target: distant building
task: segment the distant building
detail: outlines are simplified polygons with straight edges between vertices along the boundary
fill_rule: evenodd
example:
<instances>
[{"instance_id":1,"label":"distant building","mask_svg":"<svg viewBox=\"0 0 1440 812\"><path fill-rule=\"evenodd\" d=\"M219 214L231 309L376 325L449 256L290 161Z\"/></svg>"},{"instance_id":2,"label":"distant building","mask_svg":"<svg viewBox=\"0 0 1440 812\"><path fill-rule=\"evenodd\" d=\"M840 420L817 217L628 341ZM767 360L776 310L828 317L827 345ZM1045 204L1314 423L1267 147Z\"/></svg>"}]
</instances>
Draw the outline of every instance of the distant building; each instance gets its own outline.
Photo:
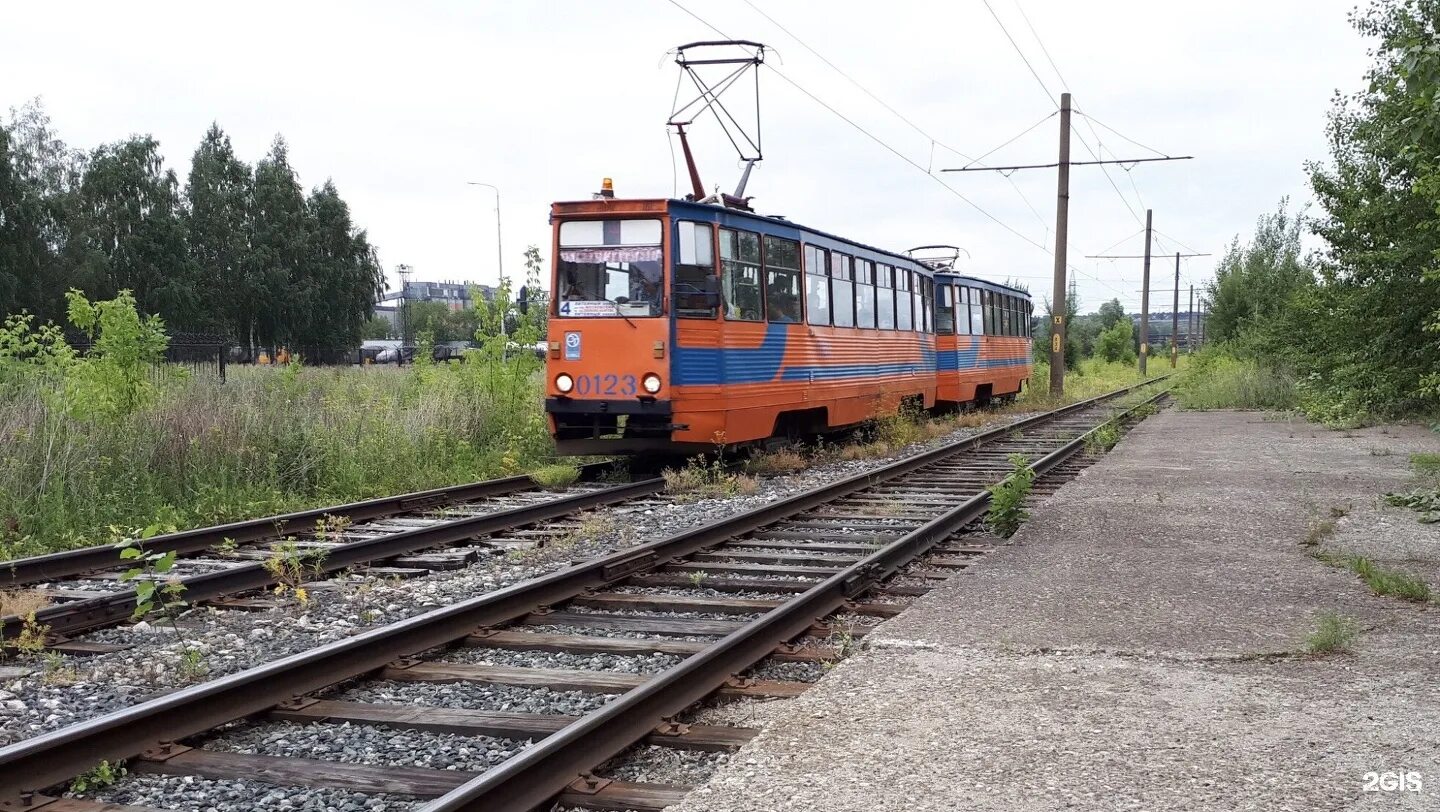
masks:
<instances>
[{"instance_id":1,"label":"distant building","mask_svg":"<svg viewBox=\"0 0 1440 812\"><path fill-rule=\"evenodd\" d=\"M1149 312L1148 330L1144 331L1153 353L1155 349L1169 346L1171 332L1174 321L1171 311ZM1192 315L1189 311L1182 311L1178 313L1179 347L1184 349L1198 344L1198 335L1202 329L1200 322L1202 314L1197 312ZM1137 336L1142 335L1139 314L1129 314ZM1192 336L1190 332L1193 327L1197 335Z\"/></svg>"},{"instance_id":2,"label":"distant building","mask_svg":"<svg viewBox=\"0 0 1440 812\"><path fill-rule=\"evenodd\" d=\"M397 332L400 327L399 305L404 301L422 301L443 303L451 310L456 311L471 307L470 296L470 286L476 287L487 300L493 300L496 290L493 286L449 281L435 282L412 280L405 284L402 291L389 291L374 308L375 314L388 320Z\"/></svg>"}]
</instances>

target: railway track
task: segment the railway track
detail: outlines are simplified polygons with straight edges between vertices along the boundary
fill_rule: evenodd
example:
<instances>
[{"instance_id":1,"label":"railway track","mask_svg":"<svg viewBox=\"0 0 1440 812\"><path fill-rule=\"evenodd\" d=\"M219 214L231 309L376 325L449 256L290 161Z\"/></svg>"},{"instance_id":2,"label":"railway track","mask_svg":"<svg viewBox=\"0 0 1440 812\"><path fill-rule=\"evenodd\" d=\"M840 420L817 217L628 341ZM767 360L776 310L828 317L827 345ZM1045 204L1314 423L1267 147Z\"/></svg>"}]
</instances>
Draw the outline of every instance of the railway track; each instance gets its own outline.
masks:
<instances>
[{"instance_id":1,"label":"railway track","mask_svg":"<svg viewBox=\"0 0 1440 812\"><path fill-rule=\"evenodd\" d=\"M484 556L531 547L565 531L553 524L588 510L654 497L664 491L664 478L655 477L614 485L600 485L595 481L613 468L612 462L582 465L578 483L558 493L545 490L523 475L158 536L143 541L145 551L178 554L176 568L166 575L180 578L187 603L219 602L277 584L276 574L266 567L277 543L285 544L315 577L359 567L377 576L413 577L434 570L458 569ZM36 612L34 624L48 628L51 648L89 654L96 647L68 639L69 635L129 620L136 604L136 589L120 579L120 573L134 563L121 559L115 545L103 545L0 563L0 588L31 588L56 603ZM23 617L0 617L0 639L16 639L26 622Z\"/></svg>"},{"instance_id":2,"label":"railway track","mask_svg":"<svg viewBox=\"0 0 1440 812\"><path fill-rule=\"evenodd\" d=\"M35 794L87 771L102 759L131 759L132 772L217 779L256 779L271 783L431 799L424 810L528 810L550 802L590 809L659 809L679 799L687 787L614 781L592 771L637 743L681 749L737 749L754 731L690 723L678 715L705 698L784 697L803 691L804 682L758 678L749 670L765 659L812 664L838 659L847 640L864 635L869 621L895 615L909 601L1001 542L975 529L990 502L987 487L1012 472L1011 455L1027 455L1044 491L1080 468L1076 456L1102 424L1133 419L1136 411L1112 405L1132 388L1014 423L736 516L580 564L0 749L0 808L84 812L114 809L99 802ZM227 748L222 741L257 726L321 722L535 742L488 769L443 769L332 761ZM613 697L581 715L521 712L493 707L433 707L372 701L376 683L395 693L416 685L505 686ZM629 671L506 665L523 652L548 652L557 657L667 658L662 667Z\"/></svg>"}]
</instances>

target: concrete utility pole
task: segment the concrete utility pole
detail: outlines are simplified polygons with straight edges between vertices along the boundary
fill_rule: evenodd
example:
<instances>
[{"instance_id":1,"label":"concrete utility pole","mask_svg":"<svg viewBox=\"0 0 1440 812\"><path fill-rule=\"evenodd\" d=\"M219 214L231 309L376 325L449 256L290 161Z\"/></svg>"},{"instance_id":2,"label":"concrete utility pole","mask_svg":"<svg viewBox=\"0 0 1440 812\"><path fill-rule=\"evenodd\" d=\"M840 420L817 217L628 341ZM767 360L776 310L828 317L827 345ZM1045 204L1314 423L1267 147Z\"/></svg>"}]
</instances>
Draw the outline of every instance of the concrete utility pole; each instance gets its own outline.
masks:
<instances>
[{"instance_id":1,"label":"concrete utility pole","mask_svg":"<svg viewBox=\"0 0 1440 812\"><path fill-rule=\"evenodd\" d=\"M1187 354L1193 354L1194 344L1195 317L1194 308L1194 288L1193 284L1189 286L1189 307L1187 313L1187 337L1186 344Z\"/></svg>"},{"instance_id":2,"label":"concrete utility pole","mask_svg":"<svg viewBox=\"0 0 1440 812\"><path fill-rule=\"evenodd\" d=\"M1067 264L1071 113L1071 94L1066 92L1061 94L1059 150L1057 180L1056 241L1051 311L1052 315L1049 386L1051 396L1057 398L1063 395L1064 388L1066 317L1068 310L1066 278Z\"/></svg>"},{"instance_id":3,"label":"concrete utility pole","mask_svg":"<svg viewBox=\"0 0 1440 812\"><path fill-rule=\"evenodd\" d=\"M1172 313L1172 328L1170 365L1172 369L1176 368L1178 363L1178 301L1180 266L1181 253L1177 252L1175 256L1175 269L1174 298Z\"/></svg>"},{"instance_id":4,"label":"concrete utility pole","mask_svg":"<svg viewBox=\"0 0 1440 812\"><path fill-rule=\"evenodd\" d=\"M1145 243L1143 259L1143 272L1139 351L1138 361L1139 373L1143 376L1147 374L1147 363L1149 332L1149 297L1152 233L1153 210L1147 208L1146 213L1145 236Z\"/></svg>"},{"instance_id":5,"label":"concrete utility pole","mask_svg":"<svg viewBox=\"0 0 1440 812\"><path fill-rule=\"evenodd\" d=\"M1052 290L1052 329L1050 358L1050 393L1055 396L1062 396L1064 384L1065 336L1068 331L1066 320L1068 301L1065 297L1068 237L1069 176L1071 167L1116 164L1124 165L1127 170L1139 163L1187 160L1194 156L1171 156L1103 159L1098 155L1092 161L1072 161L1070 157L1070 137L1072 102L1070 92L1061 93L1059 114L1060 122L1059 158L1056 163L997 166L975 165L941 169L940 172L1000 172L1007 175L1019 170L1057 168L1056 249L1054 253L1054 280ZM1141 367L1143 372L1144 361L1142 356ZM1147 255L1149 250L1147 233Z\"/></svg>"}]
</instances>

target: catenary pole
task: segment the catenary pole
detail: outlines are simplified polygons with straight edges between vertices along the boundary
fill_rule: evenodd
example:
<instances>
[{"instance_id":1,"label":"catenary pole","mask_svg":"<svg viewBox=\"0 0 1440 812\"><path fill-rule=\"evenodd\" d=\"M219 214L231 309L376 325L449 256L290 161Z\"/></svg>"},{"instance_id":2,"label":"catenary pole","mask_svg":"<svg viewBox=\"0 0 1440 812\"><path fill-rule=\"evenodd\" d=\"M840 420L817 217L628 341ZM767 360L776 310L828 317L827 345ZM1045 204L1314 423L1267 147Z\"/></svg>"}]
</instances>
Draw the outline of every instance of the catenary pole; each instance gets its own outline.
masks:
<instances>
[{"instance_id":1,"label":"catenary pole","mask_svg":"<svg viewBox=\"0 0 1440 812\"><path fill-rule=\"evenodd\" d=\"M1141 376L1147 375L1147 362L1149 334L1149 297L1152 233L1153 210L1147 208L1146 213L1145 236L1145 243L1143 261L1143 274L1138 365Z\"/></svg>"},{"instance_id":2,"label":"catenary pole","mask_svg":"<svg viewBox=\"0 0 1440 812\"><path fill-rule=\"evenodd\" d=\"M1059 149L1057 175L1056 244L1054 255L1054 272L1051 307L1052 319L1050 358L1050 393L1052 397L1062 397L1064 389L1065 357L1066 314L1068 310L1066 281L1067 261L1071 112L1071 93L1061 93Z\"/></svg>"},{"instance_id":3,"label":"catenary pole","mask_svg":"<svg viewBox=\"0 0 1440 812\"><path fill-rule=\"evenodd\" d=\"M1175 277L1173 295L1174 299L1172 310L1172 329L1170 353L1170 365L1172 369L1176 368L1178 363L1178 310L1180 265L1181 255L1178 251L1175 256Z\"/></svg>"},{"instance_id":4,"label":"catenary pole","mask_svg":"<svg viewBox=\"0 0 1440 812\"><path fill-rule=\"evenodd\" d=\"M1194 308L1194 288L1193 284L1189 286L1189 305L1187 313L1187 334L1186 346L1187 354L1193 354L1194 344L1195 317Z\"/></svg>"}]
</instances>

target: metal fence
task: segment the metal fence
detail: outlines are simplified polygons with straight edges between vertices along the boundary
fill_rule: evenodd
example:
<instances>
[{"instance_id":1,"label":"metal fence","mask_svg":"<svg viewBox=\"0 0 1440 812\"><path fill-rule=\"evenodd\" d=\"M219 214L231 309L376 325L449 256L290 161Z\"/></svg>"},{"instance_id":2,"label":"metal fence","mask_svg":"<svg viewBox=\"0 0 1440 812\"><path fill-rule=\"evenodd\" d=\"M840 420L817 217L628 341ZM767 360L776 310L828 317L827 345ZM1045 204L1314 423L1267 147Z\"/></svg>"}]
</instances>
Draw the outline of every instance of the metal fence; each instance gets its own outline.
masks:
<instances>
[{"instance_id":1,"label":"metal fence","mask_svg":"<svg viewBox=\"0 0 1440 812\"><path fill-rule=\"evenodd\" d=\"M169 344L165 352L165 366L178 366L184 368L193 376L213 378L223 383L226 379L227 356L229 349L227 338L221 335L193 332L177 331L169 333ZM66 340L79 354L88 354L93 346L89 337L83 334L67 333ZM163 366L158 365L151 370L153 375L158 378L166 372Z\"/></svg>"}]
</instances>

